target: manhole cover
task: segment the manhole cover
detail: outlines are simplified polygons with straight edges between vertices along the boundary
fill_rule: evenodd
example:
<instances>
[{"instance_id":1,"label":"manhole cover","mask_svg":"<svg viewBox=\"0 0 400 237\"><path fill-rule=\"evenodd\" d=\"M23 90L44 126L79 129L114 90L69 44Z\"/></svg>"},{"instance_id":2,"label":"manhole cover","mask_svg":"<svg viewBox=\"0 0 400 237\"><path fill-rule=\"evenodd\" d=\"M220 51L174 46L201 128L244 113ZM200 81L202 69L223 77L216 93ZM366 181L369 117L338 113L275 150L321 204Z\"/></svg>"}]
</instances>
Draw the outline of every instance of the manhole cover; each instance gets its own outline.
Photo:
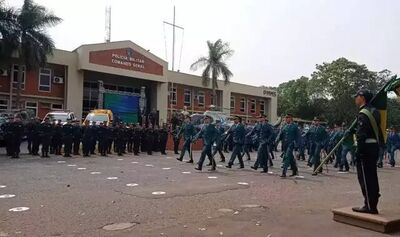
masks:
<instances>
[{"instance_id":1,"label":"manhole cover","mask_svg":"<svg viewBox=\"0 0 400 237\"><path fill-rule=\"evenodd\" d=\"M114 231L127 229L132 227L136 225L138 223L114 223L116 224L112 224L104 226L102 229L109 231Z\"/></svg>"},{"instance_id":2,"label":"manhole cover","mask_svg":"<svg viewBox=\"0 0 400 237\"><path fill-rule=\"evenodd\" d=\"M17 207L9 209L10 212L19 212L26 211L30 209L29 207Z\"/></svg>"},{"instance_id":3,"label":"manhole cover","mask_svg":"<svg viewBox=\"0 0 400 237\"><path fill-rule=\"evenodd\" d=\"M2 194L4 195L0 195L0 199L12 198L16 196L17 195L11 194Z\"/></svg>"}]
</instances>

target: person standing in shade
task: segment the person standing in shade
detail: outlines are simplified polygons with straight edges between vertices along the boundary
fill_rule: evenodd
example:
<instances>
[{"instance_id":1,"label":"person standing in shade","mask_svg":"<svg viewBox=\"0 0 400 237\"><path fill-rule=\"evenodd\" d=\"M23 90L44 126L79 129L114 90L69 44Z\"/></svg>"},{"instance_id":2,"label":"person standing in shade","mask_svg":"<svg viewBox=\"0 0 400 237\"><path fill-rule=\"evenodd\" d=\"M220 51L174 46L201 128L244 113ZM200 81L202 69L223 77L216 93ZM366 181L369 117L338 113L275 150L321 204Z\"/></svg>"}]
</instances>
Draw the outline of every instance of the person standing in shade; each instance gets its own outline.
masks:
<instances>
[{"instance_id":1,"label":"person standing in shade","mask_svg":"<svg viewBox=\"0 0 400 237\"><path fill-rule=\"evenodd\" d=\"M36 117L33 122L32 125L32 155L35 156L39 156L40 137L40 122L41 122L40 118Z\"/></svg>"},{"instance_id":2,"label":"person standing in shade","mask_svg":"<svg viewBox=\"0 0 400 237\"><path fill-rule=\"evenodd\" d=\"M166 125L167 124L163 124L162 128L159 129L159 135L160 147L160 151L162 155L167 155L166 152L166 147L168 139L168 131Z\"/></svg>"},{"instance_id":3,"label":"person standing in shade","mask_svg":"<svg viewBox=\"0 0 400 237\"><path fill-rule=\"evenodd\" d=\"M282 148L284 148L283 153L283 168L282 173L280 177L285 178L289 166L291 167L292 173L290 176L294 176L298 175L298 170L296 162L294 157L293 152L295 148L299 142L300 135L300 131L297 125L293 121L293 117L291 114L287 114L285 118L286 123L281 130L277 138L276 143L282 140Z\"/></svg>"},{"instance_id":4,"label":"person standing in shade","mask_svg":"<svg viewBox=\"0 0 400 237\"><path fill-rule=\"evenodd\" d=\"M381 120L379 111L369 104L374 95L369 90L359 90L355 96L355 103L359 108L360 110L357 117L357 126L355 130L350 131L350 133L355 133L357 145L356 154L356 163L358 180L364 197L364 206L360 207L355 207L351 210L355 212L378 214L377 204L380 196L379 191L379 186L376 163L379 155L379 147L384 141L382 133L380 129L380 122Z\"/></svg>"},{"instance_id":5,"label":"person standing in shade","mask_svg":"<svg viewBox=\"0 0 400 237\"><path fill-rule=\"evenodd\" d=\"M212 156L212 146L216 139L218 135L218 131L217 130L213 124L210 124L210 121L211 117L205 115L204 120L204 124L201 130L194 136L193 141L193 142L200 138L204 139L203 140L203 147L200 158L198 162L198 166L194 169L201 171L206 155L211 161L211 167L210 171L212 171L216 170L216 163L213 157Z\"/></svg>"},{"instance_id":6,"label":"person standing in shade","mask_svg":"<svg viewBox=\"0 0 400 237\"><path fill-rule=\"evenodd\" d=\"M81 140L82 136L82 128L79 123L79 121L75 121L73 125L73 155L80 155L79 151L80 149Z\"/></svg>"},{"instance_id":7,"label":"person standing in shade","mask_svg":"<svg viewBox=\"0 0 400 237\"><path fill-rule=\"evenodd\" d=\"M63 131L62 127L61 120L57 120L59 121L55 122L55 126L53 128L53 149L55 155L61 155L61 151L63 140Z\"/></svg>"},{"instance_id":8,"label":"person standing in shade","mask_svg":"<svg viewBox=\"0 0 400 237\"><path fill-rule=\"evenodd\" d=\"M236 158L237 157L239 159L240 167L238 168L243 169L244 167L244 163L242 158L242 154L243 146L245 138L245 129L242 123L242 121L241 117L237 116L236 116L234 120L234 124L231 129L227 131L227 132L231 134L233 141L233 148L231 157L229 162L227 166L225 167L230 168L232 168L232 164L233 165Z\"/></svg>"},{"instance_id":9,"label":"person standing in shade","mask_svg":"<svg viewBox=\"0 0 400 237\"><path fill-rule=\"evenodd\" d=\"M182 161L186 151L188 151L190 158L190 160L186 163L193 163L193 159L190 155L191 151L191 147L192 139L195 134L195 129L193 125L192 123L191 125L191 119L189 115L186 115L185 118L184 122L180 131L178 132L177 137L179 137L183 131L184 143L179 158L177 158L178 161Z\"/></svg>"},{"instance_id":10,"label":"person standing in shade","mask_svg":"<svg viewBox=\"0 0 400 237\"><path fill-rule=\"evenodd\" d=\"M83 157L89 157L90 155L90 151L92 143L92 136L94 136L92 126L91 126L89 121L86 121L83 127L82 126L83 134L82 139L82 143Z\"/></svg>"},{"instance_id":11,"label":"person standing in shade","mask_svg":"<svg viewBox=\"0 0 400 237\"><path fill-rule=\"evenodd\" d=\"M11 137L11 142L12 146L11 153L12 158L21 158L19 157L20 151L20 147L24 130L24 126L22 123L20 118L19 117L15 117L13 121L10 125Z\"/></svg>"},{"instance_id":12,"label":"person standing in shade","mask_svg":"<svg viewBox=\"0 0 400 237\"><path fill-rule=\"evenodd\" d=\"M142 129L139 123L137 123L134 129L133 142L133 151L135 156L139 155L140 149L141 140L142 134Z\"/></svg>"},{"instance_id":13,"label":"person standing in shade","mask_svg":"<svg viewBox=\"0 0 400 237\"><path fill-rule=\"evenodd\" d=\"M39 130L40 138L42 146L41 151L42 154L41 155L42 158L49 158L49 149L51 144L53 133L53 126L50 122L49 118L47 117L43 120L45 121L41 124L40 125Z\"/></svg>"},{"instance_id":14,"label":"person standing in shade","mask_svg":"<svg viewBox=\"0 0 400 237\"><path fill-rule=\"evenodd\" d=\"M220 156L220 162L225 162L225 157L222 151L224 138L223 137L225 130L223 126L222 126L220 121L218 119L216 122L216 127L218 134L218 135L215 142L216 144L216 145L213 151L212 155L214 158L217 152L218 152Z\"/></svg>"},{"instance_id":15,"label":"person standing in shade","mask_svg":"<svg viewBox=\"0 0 400 237\"><path fill-rule=\"evenodd\" d=\"M271 125L267 123L265 115L260 115L258 124L257 125L251 132L246 135L247 136L251 136L255 133L257 133L257 137L259 142L259 145L257 151L257 159L255 163L251 168L255 170L257 170L259 166L263 168L262 174L263 173L267 173L268 171L269 151L271 140L273 138L273 134L274 132Z\"/></svg>"},{"instance_id":16,"label":"person standing in shade","mask_svg":"<svg viewBox=\"0 0 400 237\"><path fill-rule=\"evenodd\" d=\"M74 129L70 119L68 119L66 124L63 125L62 130L62 134L64 146L64 157L71 157L72 147L73 139L73 135Z\"/></svg>"}]
</instances>

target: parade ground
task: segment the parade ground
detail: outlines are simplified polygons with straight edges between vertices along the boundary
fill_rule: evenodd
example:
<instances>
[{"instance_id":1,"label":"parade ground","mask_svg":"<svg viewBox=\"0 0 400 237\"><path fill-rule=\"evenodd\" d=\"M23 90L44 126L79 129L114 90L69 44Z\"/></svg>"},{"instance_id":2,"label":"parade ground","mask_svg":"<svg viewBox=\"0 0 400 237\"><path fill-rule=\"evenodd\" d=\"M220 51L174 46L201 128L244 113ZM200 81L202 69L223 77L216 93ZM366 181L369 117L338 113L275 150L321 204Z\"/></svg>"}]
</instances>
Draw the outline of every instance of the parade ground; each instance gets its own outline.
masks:
<instances>
[{"instance_id":1,"label":"parade ground","mask_svg":"<svg viewBox=\"0 0 400 237\"><path fill-rule=\"evenodd\" d=\"M347 173L339 173L330 165L329 172L315 177L304 161L299 162L300 176L283 179L279 178L281 158L277 159L269 174L262 174L249 168L257 155L252 153L252 162L246 162L243 171L236 168L227 169L223 163L218 163L217 172L208 172L205 166L202 173L194 170L194 165L178 162L171 151L167 156L160 156L158 152L151 156L146 155L134 156L130 154L120 157L113 155L106 158L97 156L86 158L79 157L73 158L53 157L49 159L33 158L28 155L22 155L22 159L9 159L3 155L0 158L0 236L173 236L238 236L286 236L355 236L363 237L387 236L375 232L334 222L331 209L340 207L361 205L363 200L354 170ZM397 209L400 215L400 167L390 168L386 163L384 168L379 170L381 192L380 211ZM199 153L194 152L194 159L198 161Z\"/></svg>"}]
</instances>

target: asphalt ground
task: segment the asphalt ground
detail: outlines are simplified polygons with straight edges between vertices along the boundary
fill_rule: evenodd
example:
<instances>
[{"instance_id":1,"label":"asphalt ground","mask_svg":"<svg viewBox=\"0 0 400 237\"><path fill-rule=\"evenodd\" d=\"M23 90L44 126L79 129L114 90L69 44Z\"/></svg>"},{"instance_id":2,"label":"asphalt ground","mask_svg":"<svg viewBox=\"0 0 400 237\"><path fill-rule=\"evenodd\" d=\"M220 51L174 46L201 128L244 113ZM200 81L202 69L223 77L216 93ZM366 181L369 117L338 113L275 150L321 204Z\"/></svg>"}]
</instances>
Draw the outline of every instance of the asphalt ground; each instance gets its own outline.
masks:
<instances>
[{"instance_id":1,"label":"asphalt ground","mask_svg":"<svg viewBox=\"0 0 400 237\"><path fill-rule=\"evenodd\" d=\"M349 173L339 173L330 164L328 172L318 176L311 176L312 170L306 166L305 162L298 162L300 169L300 177L281 179L281 159L274 160L274 166L270 170L270 174L262 174L249 168L253 164L256 154L252 153L252 162L245 162L246 168L240 171L237 164L231 169L227 169L223 163L218 163L217 171L213 172L206 171L200 172L194 170L194 165L178 162L169 151L167 156L161 156L158 152L151 156L146 155L134 156L130 154L120 157L113 155L106 158L97 156L66 158L56 156L46 159L24 155L19 159L10 159L1 154L0 159L0 236L179 236L335 236L387 236L375 232L334 222L332 218L331 208L362 205L363 201L355 174L351 169ZM382 213L388 210L398 212L400 217L400 167L391 168L386 163L384 168L379 170L379 175L382 195L379 208ZM200 153L194 152L195 161L199 158ZM28 210L14 209L27 206ZM399 232L391 236L400 236ZM5 154L3 147L0 153Z\"/></svg>"}]
</instances>

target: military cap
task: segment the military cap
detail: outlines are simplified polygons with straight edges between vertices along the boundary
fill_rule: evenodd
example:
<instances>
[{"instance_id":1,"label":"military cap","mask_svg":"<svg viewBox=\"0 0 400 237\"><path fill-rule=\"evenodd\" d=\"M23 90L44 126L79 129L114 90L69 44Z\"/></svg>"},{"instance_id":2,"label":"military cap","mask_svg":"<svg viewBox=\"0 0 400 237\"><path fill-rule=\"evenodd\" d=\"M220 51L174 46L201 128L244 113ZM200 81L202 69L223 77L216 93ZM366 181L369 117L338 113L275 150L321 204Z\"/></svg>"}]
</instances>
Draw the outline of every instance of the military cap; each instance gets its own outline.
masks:
<instances>
[{"instance_id":1,"label":"military cap","mask_svg":"<svg viewBox=\"0 0 400 237\"><path fill-rule=\"evenodd\" d=\"M354 96L355 99L357 96L361 96L365 98L366 102L369 102L373 97L372 91L371 93L370 91L366 89L362 89L358 91Z\"/></svg>"}]
</instances>

